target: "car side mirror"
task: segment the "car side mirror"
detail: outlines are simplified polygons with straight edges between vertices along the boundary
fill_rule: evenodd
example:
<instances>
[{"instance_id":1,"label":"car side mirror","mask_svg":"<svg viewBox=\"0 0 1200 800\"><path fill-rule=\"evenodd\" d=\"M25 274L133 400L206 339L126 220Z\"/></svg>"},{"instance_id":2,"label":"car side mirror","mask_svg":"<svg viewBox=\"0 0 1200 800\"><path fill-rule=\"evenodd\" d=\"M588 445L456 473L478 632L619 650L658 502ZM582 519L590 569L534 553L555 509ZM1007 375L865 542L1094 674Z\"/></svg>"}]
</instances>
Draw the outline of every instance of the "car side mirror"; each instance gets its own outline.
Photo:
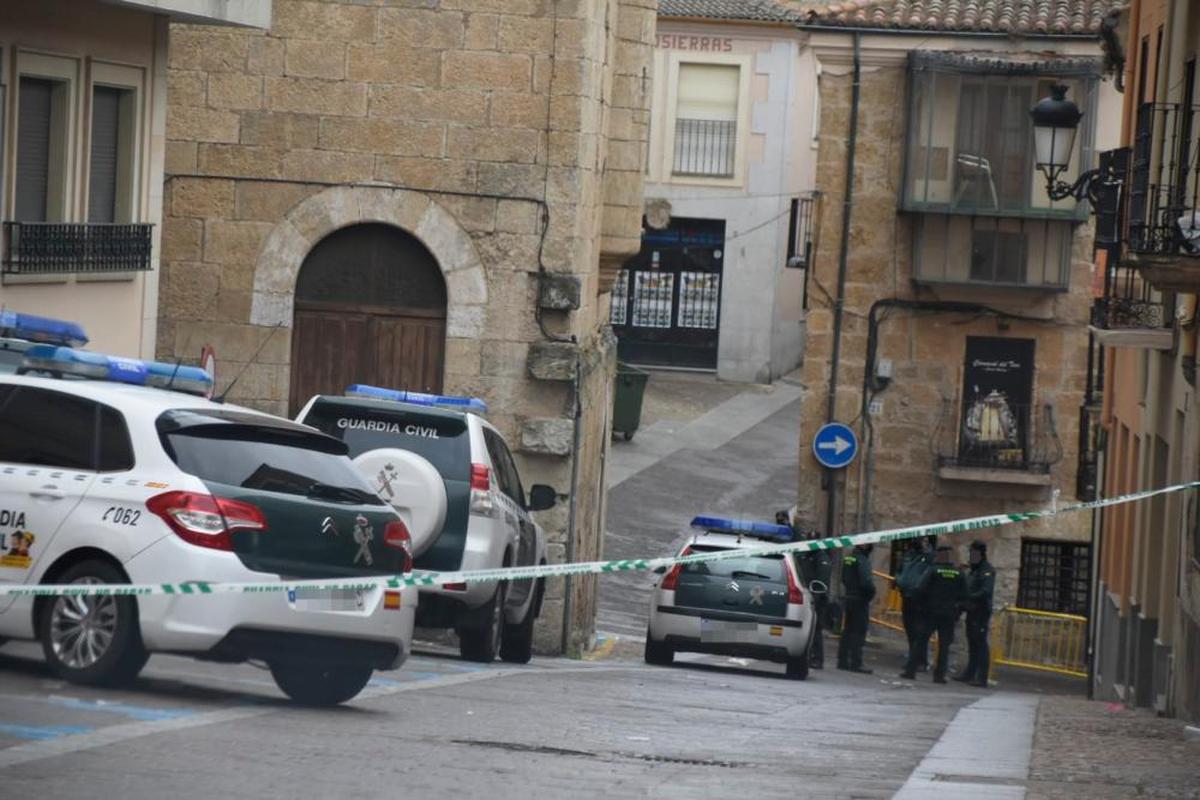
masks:
<instances>
[{"instance_id":1,"label":"car side mirror","mask_svg":"<svg viewBox=\"0 0 1200 800\"><path fill-rule=\"evenodd\" d=\"M554 488L547 485L539 484L535 484L530 489L528 507L528 511L543 511L553 508L557 502L558 494Z\"/></svg>"}]
</instances>

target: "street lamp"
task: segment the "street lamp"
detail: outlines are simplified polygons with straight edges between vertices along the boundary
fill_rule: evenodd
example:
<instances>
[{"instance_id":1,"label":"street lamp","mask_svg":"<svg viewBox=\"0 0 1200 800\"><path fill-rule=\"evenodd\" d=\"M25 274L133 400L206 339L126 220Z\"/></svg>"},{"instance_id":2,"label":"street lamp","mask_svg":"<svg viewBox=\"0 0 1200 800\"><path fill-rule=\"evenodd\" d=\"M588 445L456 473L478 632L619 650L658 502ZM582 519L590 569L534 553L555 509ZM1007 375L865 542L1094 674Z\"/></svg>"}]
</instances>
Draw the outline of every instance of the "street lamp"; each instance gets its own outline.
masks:
<instances>
[{"instance_id":1,"label":"street lamp","mask_svg":"<svg viewBox=\"0 0 1200 800\"><path fill-rule=\"evenodd\" d=\"M1116 176L1097 170L1090 170L1081 174L1072 185L1058 178L1069 166L1079 122L1083 115L1075 103L1066 98L1067 86L1063 84L1054 84L1051 88L1051 95L1040 100L1029 112L1034 130L1036 167L1045 175L1047 193L1051 200L1060 200L1072 197L1078 201L1087 197L1095 206L1099 184L1114 182Z\"/></svg>"}]
</instances>

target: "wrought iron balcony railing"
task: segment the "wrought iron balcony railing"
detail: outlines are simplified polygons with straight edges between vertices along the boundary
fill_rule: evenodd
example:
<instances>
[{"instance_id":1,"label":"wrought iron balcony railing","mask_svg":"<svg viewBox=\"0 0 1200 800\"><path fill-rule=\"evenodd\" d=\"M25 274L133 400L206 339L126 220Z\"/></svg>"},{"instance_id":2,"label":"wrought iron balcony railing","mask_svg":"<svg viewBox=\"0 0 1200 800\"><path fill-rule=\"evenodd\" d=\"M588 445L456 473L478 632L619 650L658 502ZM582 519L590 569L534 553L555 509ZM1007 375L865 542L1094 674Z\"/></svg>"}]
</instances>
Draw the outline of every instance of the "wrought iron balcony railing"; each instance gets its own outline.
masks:
<instances>
[{"instance_id":1,"label":"wrought iron balcony railing","mask_svg":"<svg viewBox=\"0 0 1200 800\"><path fill-rule=\"evenodd\" d=\"M673 175L729 178L735 175L737 135L737 125L735 121L678 118L676 122L673 171Z\"/></svg>"},{"instance_id":2,"label":"wrought iron balcony railing","mask_svg":"<svg viewBox=\"0 0 1200 800\"><path fill-rule=\"evenodd\" d=\"M3 272L7 274L36 275L70 273L107 273L148 270L151 266L152 224L146 223L124 224L3 222Z\"/></svg>"},{"instance_id":3,"label":"wrought iron balcony railing","mask_svg":"<svg viewBox=\"0 0 1200 800\"><path fill-rule=\"evenodd\" d=\"M1140 106L1128 182L1128 250L1135 254L1200 256L1200 121L1197 117L1198 108L1175 103L1147 103Z\"/></svg>"},{"instance_id":4,"label":"wrought iron balcony railing","mask_svg":"<svg viewBox=\"0 0 1200 800\"><path fill-rule=\"evenodd\" d=\"M982 398L965 408L955 400L944 400L942 417L931 441L937 468L952 467L994 470L1006 470L1045 474L1063 458L1063 449L1055 421L1053 407L1049 404L1039 406L1011 404L998 392Z\"/></svg>"}]
</instances>

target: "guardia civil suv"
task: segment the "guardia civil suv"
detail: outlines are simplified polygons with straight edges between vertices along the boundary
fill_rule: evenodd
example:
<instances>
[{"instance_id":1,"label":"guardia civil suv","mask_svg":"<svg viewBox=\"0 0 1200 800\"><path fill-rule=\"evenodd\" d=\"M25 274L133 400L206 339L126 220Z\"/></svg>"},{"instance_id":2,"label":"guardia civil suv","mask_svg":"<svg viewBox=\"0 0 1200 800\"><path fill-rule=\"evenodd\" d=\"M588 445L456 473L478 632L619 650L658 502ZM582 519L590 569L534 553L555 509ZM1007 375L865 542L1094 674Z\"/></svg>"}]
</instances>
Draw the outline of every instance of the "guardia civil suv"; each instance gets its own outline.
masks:
<instances>
[{"instance_id":1,"label":"guardia civil suv","mask_svg":"<svg viewBox=\"0 0 1200 800\"><path fill-rule=\"evenodd\" d=\"M416 569L438 572L546 564L546 536L530 513L554 507L557 492L547 485L534 485L527 496L512 455L501 433L483 418L487 406L479 399L410 392L358 384L348 387L345 396L313 396L296 419L344 442L368 482L400 515L411 532ZM463 658L487 663L497 658L521 664L531 659L534 623L541 610L544 580L458 582L421 589L416 623L422 627L455 629Z\"/></svg>"},{"instance_id":2,"label":"guardia civil suv","mask_svg":"<svg viewBox=\"0 0 1200 800\"><path fill-rule=\"evenodd\" d=\"M411 569L411 541L401 518L364 482L340 441L290 421L202 398L212 389L209 374L197 368L125 359L44 343L28 347L16 372L0 371L0 584L180 584L236 582L258 583L400 574ZM133 679L153 652L185 654L212 661L265 661L281 689L298 702L325 706L352 698L366 685L374 670L398 668L409 655L417 598L415 589L391 590L380 585L360 590L312 589L259 594L187 592L135 597L80 595L36 598L0 595L0 638L39 639L51 671L69 681L112 685Z\"/></svg>"},{"instance_id":3,"label":"guardia civil suv","mask_svg":"<svg viewBox=\"0 0 1200 800\"><path fill-rule=\"evenodd\" d=\"M814 608L809 588L805 587L792 556L753 553L754 546L793 540L794 533L789 526L700 516L691 521L695 531L679 551L678 556L738 550L747 552L718 560L682 564L656 570L660 575L652 592L644 660L650 664L669 665L677 652L684 651L743 657L785 663L787 676L803 680L809 675L809 651L814 629Z\"/></svg>"}]
</instances>

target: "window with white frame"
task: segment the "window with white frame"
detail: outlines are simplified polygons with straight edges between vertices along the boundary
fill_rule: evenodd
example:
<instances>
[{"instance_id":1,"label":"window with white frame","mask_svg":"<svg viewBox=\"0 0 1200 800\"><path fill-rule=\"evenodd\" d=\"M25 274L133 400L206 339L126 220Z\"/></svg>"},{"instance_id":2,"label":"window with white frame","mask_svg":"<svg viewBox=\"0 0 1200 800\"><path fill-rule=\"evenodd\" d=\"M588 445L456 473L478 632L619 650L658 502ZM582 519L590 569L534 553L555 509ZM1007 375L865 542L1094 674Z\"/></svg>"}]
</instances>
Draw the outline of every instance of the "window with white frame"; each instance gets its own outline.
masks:
<instances>
[{"instance_id":1,"label":"window with white frame","mask_svg":"<svg viewBox=\"0 0 1200 800\"><path fill-rule=\"evenodd\" d=\"M679 63L676 95L673 175L721 178L735 177L737 155L739 96L741 69L738 65L699 63Z\"/></svg>"}]
</instances>

